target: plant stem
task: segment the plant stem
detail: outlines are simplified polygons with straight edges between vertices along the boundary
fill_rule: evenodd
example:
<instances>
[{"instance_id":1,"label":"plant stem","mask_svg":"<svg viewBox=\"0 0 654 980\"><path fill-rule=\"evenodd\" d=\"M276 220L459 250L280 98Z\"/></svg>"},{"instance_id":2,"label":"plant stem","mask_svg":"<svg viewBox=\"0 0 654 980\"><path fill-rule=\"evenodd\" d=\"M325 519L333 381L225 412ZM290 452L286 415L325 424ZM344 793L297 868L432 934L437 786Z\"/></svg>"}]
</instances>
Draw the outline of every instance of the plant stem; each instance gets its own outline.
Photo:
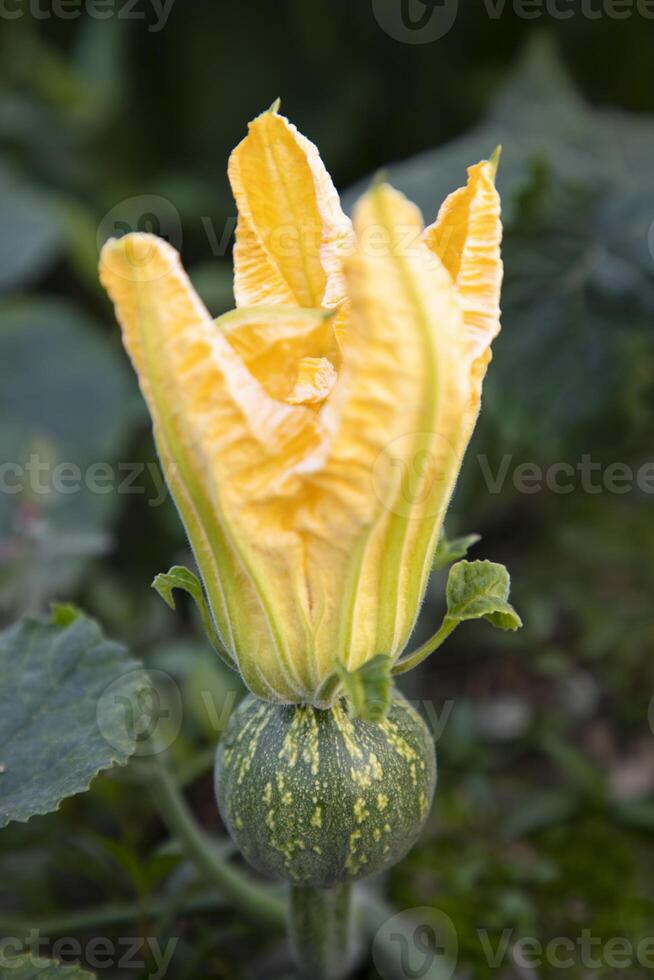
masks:
<instances>
[{"instance_id":1,"label":"plant stem","mask_svg":"<svg viewBox=\"0 0 654 980\"><path fill-rule=\"evenodd\" d=\"M95 928L137 922L144 913L150 918L173 913L187 915L191 913L210 911L225 906L226 902L223 894L217 891L211 891L186 898L182 897L178 902L170 899L149 901L145 906L137 903L116 903L100 905L87 910L76 910L40 919L30 919L19 916L0 916L0 931L21 938L28 935L33 930L45 936L61 935Z\"/></svg>"},{"instance_id":2,"label":"plant stem","mask_svg":"<svg viewBox=\"0 0 654 980\"><path fill-rule=\"evenodd\" d=\"M343 980L348 974L351 963L352 944L350 902L350 885L339 885L329 889L292 886L290 896L289 937L301 980Z\"/></svg>"},{"instance_id":3,"label":"plant stem","mask_svg":"<svg viewBox=\"0 0 654 980\"><path fill-rule=\"evenodd\" d=\"M412 669L424 660L440 646L460 623L456 620L446 617L438 631L428 640L417 649L404 658L398 661L392 669L392 675L400 674Z\"/></svg>"},{"instance_id":4,"label":"plant stem","mask_svg":"<svg viewBox=\"0 0 654 980\"><path fill-rule=\"evenodd\" d=\"M247 916L276 927L283 927L286 921L286 903L264 886L258 884L227 863L219 853L211 840L197 823L167 766L162 752L153 757L154 764L151 771L151 789L160 816L185 853L209 882L218 887L234 906L239 909Z\"/></svg>"}]
</instances>

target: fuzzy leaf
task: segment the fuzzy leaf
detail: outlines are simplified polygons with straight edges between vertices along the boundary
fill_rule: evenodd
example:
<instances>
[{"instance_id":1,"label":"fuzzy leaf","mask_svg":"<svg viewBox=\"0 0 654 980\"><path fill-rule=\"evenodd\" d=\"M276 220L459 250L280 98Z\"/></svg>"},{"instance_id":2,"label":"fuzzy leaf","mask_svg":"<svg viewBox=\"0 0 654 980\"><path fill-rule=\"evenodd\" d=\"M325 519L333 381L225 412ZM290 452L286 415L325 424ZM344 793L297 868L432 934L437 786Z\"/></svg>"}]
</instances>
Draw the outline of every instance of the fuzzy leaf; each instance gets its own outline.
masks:
<instances>
[{"instance_id":1,"label":"fuzzy leaf","mask_svg":"<svg viewBox=\"0 0 654 980\"><path fill-rule=\"evenodd\" d=\"M439 570L444 568L456 561L465 557L469 549L475 544L481 540L480 534L473 533L455 538L449 540L443 532L440 539L434 555L432 566L434 570Z\"/></svg>"},{"instance_id":2,"label":"fuzzy leaf","mask_svg":"<svg viewBox=\"0 0 654 980\"><path fill-rule=\"evenodd\" d=\"M127 657L124 647L105 638L96 623L80 615L70 620L68 607L57 607L51 620L27 618L0 634L0 826L56 810L64 799L87 789L96 774L116 764L124 765L136 749L137 735L126 722L125 706L133 706L148 688L147 676L138 662Z\"/></svg>"},{"instance_id":3,"label":"fuzzy leaf","mask_svg":"<svg viewBox=\"0 0 654 980\"><path fill-rule=\"evenodd\" d=\"M448 578L446 598L448 610L446 619L458 622L480 618L484 618L494 626L504 630L516 630L522 626L521 619L508 601L510 589L510 575L503 565L484 560L472 562L461 561L452 567Z\"/></svg>"},{"instance_id":4,"label":"fuzzy leaf","mask_svg":"<svg viewBox=\"0 0 654 980\"><path fill-rule=\"evenodd\" d=\"M0 225L2 232L0 239L0 291L15 289L40 275L57 256L61 249L62 236L57 213L52 200L41 190L22 182L3 166L0 170Z\"/></svg>"}]
</instances>

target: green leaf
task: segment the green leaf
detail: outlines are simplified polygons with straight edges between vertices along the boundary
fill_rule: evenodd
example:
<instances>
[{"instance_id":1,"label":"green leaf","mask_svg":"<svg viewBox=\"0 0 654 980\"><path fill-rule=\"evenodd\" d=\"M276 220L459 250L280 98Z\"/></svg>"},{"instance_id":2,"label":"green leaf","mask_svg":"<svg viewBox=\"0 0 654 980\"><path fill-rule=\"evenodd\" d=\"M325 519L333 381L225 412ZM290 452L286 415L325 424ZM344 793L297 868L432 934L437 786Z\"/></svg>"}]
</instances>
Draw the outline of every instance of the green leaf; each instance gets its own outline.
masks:
<instances>
[{"instance_id":1,"label":"green leaf","mask_svg":"<svg viewBox=\"0 0 654 980\"><path fill-rule=\"evenodd\" d=\"M355 718L368 721L381 721L386 715L390 706L392 687L391 675L392 661L388 655L379 654L351 673L341 662L337 660L337 671Z\"/></svg>"},{"instance_id":2,"label":"green leaf","mask_svg":"<svg viewBox=\"0 0 654 980\"><path fill-rule=\"evenodd\" d=\"M2 606L25 611L25 596L34 597L34 607L40 607L43 598L67 593L73 588L90 559L106 551L108 544L106 533L119 505L130 499L121 488L129 481L131 463L118 463L131 427L141 413L136 386L129 375L126 360L102 336L100 326L72 304L53 299L4 301L0 307L0 362L3 367L3 381L0 390L0 442L3 462L10 468L4 475L6 490L0 494L0 532L9 556L2 566ZM133 482L126 493L138 492L144 477L132 471Z\"/></svg>"},{"instance_id":3,"label":"green leaf","mask_svg":"<svg viewBox=\"0 0 654 980\"><path fill-rule=\"evenodd\" d=\"M433 570L440 570L448 566L459 559L465 557L469 549L475 544L481 540L481 535L474 533L452 539L448 539L443 531L434 555L432 566Z\"/></svg>"},{"instance_id":4,"label":"green leaf","mask_svg":"<svg viewBox=\"0 0 654 980\"><path fill-rule=\"evenodd\" d=\"M34 815L56 811L62 800L87 789L96 774L117 764L124 765L137 747L137 735L129 724L128 711L149 688L146 673L138 662L127 657L124 647L105 638L96 623L80 615L71 621L61 610L50 620L27 618L0 634L0 828L13 820L24 822Z\"/></svg>"},{"instance_id":5,"label":"green leaf","mask_svg":"<svg viewBox=\"0 0 654 980\"><path fill-rule=\"evenodd\" d=\"M197 576L184 566L174 566L166 573L159 573L152 582L152 586L172 610L176 609L173 589L180 589L188 593L193 599L200 614L207 638L216 651L227 665L234 669L234 661L222 643L215 627L211 613L206 600L202 586Z\"/></svg>"},{"instance_id":6,"label":"green leaf","mask_svg":"<svg viewBox=\"0 0 654 980\"><path fill-rule=\"evenodd\" d=\"M61 248L62 237L56 210L51 201L43 192L27 185L3 168L0 172L0 290L16 288L40 275L56 257Z\"/></svg>"},{"instance_id":7,"label":"green leaf","mask_svg":"<svg viewBox=\"0 0 654 980\"><path fill-rule=\"evenodd\" d=\"M447 603L447 620L458 622L475 619L484 618L494 626L504 630L516 630L522 626L522 621L508 601L510 590L510 578L507 570L503 565L484 560L472 562L461 561L452 567L448 579L446 595Z\"/></svg>"},{"instance_id":8,"label":"green leaf","mask_svg":"<svg viewBox=\"0 0 654 980\"><path fill-rule=\"evenodd\" d=\"M396 662L392 668L392 675L404 673L416 667L441 646L462 621L484 618L494 626L504 630L516 630L522 626L521 619L508 601L510 589L510 577L505 567L487 560L470 562L464 560L457 563L450 570L446 590L447 612L438 631L419 647Z\"/></svg>"},{"instance_id":9,"label":"green leaf","mask_svg":"<svg viewBox=\"0 0 654 980\"><path fill-rule=\"evenodd\" d=\"M30 953L22 956L7 958L0 954L0 976L5 980L87 980L95 976L76 965L65 966L53 960L48 960L33 957Z\"/></svg>"}]
</instances>

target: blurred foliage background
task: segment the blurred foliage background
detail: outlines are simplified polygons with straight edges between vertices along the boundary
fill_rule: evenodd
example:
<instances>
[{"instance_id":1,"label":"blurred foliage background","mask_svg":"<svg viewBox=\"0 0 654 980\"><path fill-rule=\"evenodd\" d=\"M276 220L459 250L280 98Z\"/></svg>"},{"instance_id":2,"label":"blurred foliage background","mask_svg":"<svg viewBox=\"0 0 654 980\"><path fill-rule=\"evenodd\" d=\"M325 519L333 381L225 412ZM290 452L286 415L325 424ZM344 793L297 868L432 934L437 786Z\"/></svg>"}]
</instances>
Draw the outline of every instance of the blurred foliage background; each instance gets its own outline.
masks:
<instances>
[{"instance_id":1,"label":"blurred foliage background","mask_svg":"<svg viewBox=\"0 0 654 980\"><path fill-rule=\"evenodd\" d=\"M604 13L527 19L511 5L461 3L451 31L431 44L401 43L381 28L378 3L174 1L166 21L144 0L129 11L118 2L111 17L61 17L49 3L4 5L0 20L0 442L5 470L0 503L0 615L6 624L56 598L76 601L152 667L168 672L184 692L184 726L170 750L196 812L209 831L222 832L211 791L211 757L221 722L213 710L238 685L210 656L189 606L172 615L149 588L154 574L190 557L174 507L164 501L148 421L95 270L103 239L128 228L160 231L178 246L201 294L216 315L231 306L231 239L235 215L225 173L227 157L252 117L281 95L283 109L316 144L348 202L380 167L432 217L445 194L465 181L465 167L504 145L499 181L506 221L504 323L488 378L484 409L448 521L448 533L480 532L482 540L470 554L505 562L513 575L513 599L527 625L515 637L467 624L429 663L402 681L408 697L423 700L436 729L441 779L432 816L419 846L380 887L401 910L433 904L453 918L460 939L459 977L554 977L562 972L547 961L528 974L511 959L511 943L524 937L599 936L595 970L577 960L567 976L616 976L603 944L619 936L635 946L652 935L654 916L654 620L652 616L654 357L654 24L635 10L621 20ZM70 800L55 814L5 829L0 836L0 930L16 919L83 937L120 934L120 925L77 923L78 912L109 903L134 903L129 935L179 936L171 978L283 976L278 943L229 909L186 908L202 884L164 835L154 810L129 768L97 779L90 793ZM105 468L105 492L53 490L42 463ZM442 615L443 573L436 573L415 636L432 632ZM486 929L493 947L511 937L501 968L491 971L479 932ZM628 976L650 976L647 966L635 964ZM360 976L379 976L368 962Z\"/></svg>"}]
</instances>

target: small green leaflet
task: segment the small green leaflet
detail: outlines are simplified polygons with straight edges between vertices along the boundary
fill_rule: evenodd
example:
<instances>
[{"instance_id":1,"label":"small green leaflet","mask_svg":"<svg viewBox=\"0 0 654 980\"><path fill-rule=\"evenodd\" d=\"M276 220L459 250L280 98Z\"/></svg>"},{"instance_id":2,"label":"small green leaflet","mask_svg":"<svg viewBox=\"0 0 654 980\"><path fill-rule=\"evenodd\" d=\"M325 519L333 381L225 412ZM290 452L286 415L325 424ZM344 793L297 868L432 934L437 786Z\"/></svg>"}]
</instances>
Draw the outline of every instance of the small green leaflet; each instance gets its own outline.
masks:
<instances>
[{"instance_id":1,"label":"small green leaflet","mask_svg":"<svg viewBox=\"0 0 654 980\"><path fill-rule=\"evenodd\" d=\"M508 601L510 590L510 575L503 565L484 560L470 562L463 560L453 566L449 574L446 593L447 605L446 619L462 622L468 620L484 618L495 627L505 630L516 630L523 625L519 616Z\"/></svg>"},{"instance_id":2,"label":"small green leaflet","mask_svg":"<svg viewBox=\"0 0 654 980\"><path fill-rule=\"evenodd\" d=\"M353 717L362 720L374 722L381 721L386 715L390 707L392 686L391 675L392 660L388 655L379 654L351 673L341 662L337 660L337 672L352 710Z\"/></svg>"},{"instance_id":3,"label":"small green leaflet","mask_svg":"<svg viewBox=\"0 0 654 980\"><path fill-rule=\"evenodd\" d=\"M470 562L463 560L454 565L450 570L446 590L447 612L439 629L433 636L418 648L395 663L392 669L394 675L404 673L414 668L440 647L462 621L484 618L495 627L505 630L516 630L522 626L521 619L508 601L510 589L510 578L505 566L485 560Z\"/></svg>"},{"instance_id":4,"label":"small green leaflet","mask_svg":"<svg viewBox=\"0 0 654 980\"><path fill-rule=\"evenodd\" d=\"M432 565L433 570L440 570L450 565L454 562L466 556L469 549L475 544L481 540L481 535L474 533L451 539L447 538L444 532L443 532L436 548Z\"/></svg>"},{"instance_id":5,"label":"small green leaflet","mask_svg":"<svg viewBox=\"0 0 654 980\"><path fill-rule=\"evenodd\" d=\"M56 626L66 627L83 615L80 609L73 604L67 603L51 602L51 623Z\"/></svg>"},{"instance_id":6,"label":"small green leaflet","mask_svg":"<svg viewBox=\"0 0 654 980\"><path fill-rule=\"evenodd\" d=\"M200 614L207 638L226 665L234 670L234 662L231 656L226 650L219 637L200 582L196 575L184 566L174 566L166 573L160 573L153 579L152 586L172 610L176 608L173 590L180 589L188 593L193 599Z\"/></svg>"}]
</instances>

